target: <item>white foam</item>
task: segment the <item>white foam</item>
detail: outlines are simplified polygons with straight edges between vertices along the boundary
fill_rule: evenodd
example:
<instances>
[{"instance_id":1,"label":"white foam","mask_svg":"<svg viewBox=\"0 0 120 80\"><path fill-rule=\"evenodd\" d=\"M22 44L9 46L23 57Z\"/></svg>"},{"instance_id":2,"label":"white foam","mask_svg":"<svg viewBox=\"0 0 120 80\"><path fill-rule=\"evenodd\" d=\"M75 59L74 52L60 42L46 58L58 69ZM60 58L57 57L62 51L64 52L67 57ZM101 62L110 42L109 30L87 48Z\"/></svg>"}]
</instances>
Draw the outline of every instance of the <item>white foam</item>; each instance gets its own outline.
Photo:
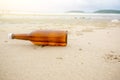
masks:
<instances>
[{"instance_id":1,"label":"white foam","mask_svg":"<svg viewBox=\"0 0 120 80\"><path fill-rule=\"evenodd\" d=\"M113 23L119 23L119 20L118 19L114 19L110 21Z\"/></svg>"}]
</instances>

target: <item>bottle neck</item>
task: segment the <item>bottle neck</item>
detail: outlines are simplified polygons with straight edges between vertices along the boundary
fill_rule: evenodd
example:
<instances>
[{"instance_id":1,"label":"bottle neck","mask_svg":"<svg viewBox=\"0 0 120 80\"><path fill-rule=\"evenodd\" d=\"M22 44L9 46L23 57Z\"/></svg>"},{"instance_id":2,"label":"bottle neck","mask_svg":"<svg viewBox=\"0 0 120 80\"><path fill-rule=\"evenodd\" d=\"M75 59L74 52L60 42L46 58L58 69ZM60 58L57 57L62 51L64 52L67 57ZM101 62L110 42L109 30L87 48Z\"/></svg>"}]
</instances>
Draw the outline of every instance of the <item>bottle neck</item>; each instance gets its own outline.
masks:
<instances>
[{"instance_id":1,"label":"bottle neck","mask_svg":"<svg viewBox=\"0 0 120 80\"><path fill-rule=\"evenodd\" d=\"M12 39L16 39L25 40L29 40L29 35L27 34L12 34L11 37Z\"/></svg>"}]
</instances>

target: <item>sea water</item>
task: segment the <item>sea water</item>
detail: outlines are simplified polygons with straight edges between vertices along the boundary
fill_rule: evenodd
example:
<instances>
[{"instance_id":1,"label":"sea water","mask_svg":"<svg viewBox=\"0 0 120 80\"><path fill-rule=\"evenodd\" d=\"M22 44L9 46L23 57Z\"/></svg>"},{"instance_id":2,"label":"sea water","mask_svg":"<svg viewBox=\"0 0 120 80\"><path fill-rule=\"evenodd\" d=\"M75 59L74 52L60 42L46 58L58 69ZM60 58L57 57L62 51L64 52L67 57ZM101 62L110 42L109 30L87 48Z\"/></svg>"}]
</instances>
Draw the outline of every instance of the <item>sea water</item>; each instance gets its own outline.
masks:
<instances>
[{"instance_id":1,"label":"sea water","mask_svg":"<svg viewBox=\"0 0 120 80\"><path fill-rule=\"evenodd\" d=\"M83 19L81 20L90 20L99 19L103 20L101 19L108 20L115 20L113 19L120 21L120 14L107 14L93 13L58 13L54 14L56 13L46 14L48 13L44 14L39 13L35 14L37 13L32 14L34 13L30 14L32 13L28 14L30 13L25 14L27 13L17 14L8 14L4 13L6 14L0 14L0 24L6 24L4 23L11 24L27 24L25 23L30 24L39 24L43 22L47 22L48 19L49 23L51 20L51 22L57 20L55 19L63 21L61 20L69 20L69 21L73 19L79 20Z\"/></svg>"},{"instance_id":2,"label":"sea water","mask_svg":"<svg viewBox=\"0 0 120 80\"><path fill-rule=\"evenodd\" d=\"M95 19L93 18L98 19L120 19L120 14L107 14L93 13L58 13L54 14L56 13L51 14L53 13L49 14L45 13L47 14L0 14L0 20L2 18L9 19L14 18L18 19L22 19L26 18L27 19L28 18L29 19L33 18L31 19L46 19L59 18L63 18L67 19L74 18L79 18L77 19L82 18L90 18Z\"/></svg>"}]
</instances>

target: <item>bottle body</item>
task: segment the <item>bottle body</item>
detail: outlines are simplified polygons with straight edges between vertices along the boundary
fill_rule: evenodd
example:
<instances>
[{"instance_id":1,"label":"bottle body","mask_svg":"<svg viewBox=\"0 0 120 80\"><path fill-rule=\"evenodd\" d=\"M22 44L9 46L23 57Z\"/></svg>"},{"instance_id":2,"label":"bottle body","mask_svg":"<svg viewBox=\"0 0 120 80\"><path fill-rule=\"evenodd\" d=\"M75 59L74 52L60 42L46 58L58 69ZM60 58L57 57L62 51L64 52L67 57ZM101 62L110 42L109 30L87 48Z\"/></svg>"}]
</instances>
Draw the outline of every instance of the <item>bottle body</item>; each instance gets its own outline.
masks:
<instances>
[{"instance_id":1,"label":"bottle body","mask_svg":"<svg viewBox=\"0 0 120 80\"><path fill-rule=\"evenodd\" d=\"M59 31L45 30L40 30L32 32L29 34L12 34L12 39L16 39L27 40L31 41L32 43L36 45L49 46L66 46L67 44L67 31Z\"/></svg>"}]
</instances>

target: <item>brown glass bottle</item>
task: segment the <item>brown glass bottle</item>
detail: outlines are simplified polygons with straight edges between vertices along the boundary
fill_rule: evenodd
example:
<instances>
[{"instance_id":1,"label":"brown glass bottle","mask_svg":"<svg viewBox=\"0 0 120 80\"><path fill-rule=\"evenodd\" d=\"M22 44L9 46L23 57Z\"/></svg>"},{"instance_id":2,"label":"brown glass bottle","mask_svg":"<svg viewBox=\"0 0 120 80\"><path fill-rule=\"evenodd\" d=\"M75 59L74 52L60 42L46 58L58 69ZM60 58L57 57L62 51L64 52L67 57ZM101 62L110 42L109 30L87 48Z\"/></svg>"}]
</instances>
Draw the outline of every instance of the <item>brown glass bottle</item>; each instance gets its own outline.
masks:
<instances>
[{"instance_id":1,"label":"brown glass bottle","mask_svg":"<svg viewBox=\"0 0 120 80\"><path fill-rule=\"evenodd\" d=\"M28 40L32 42L32 43L36 45L49 46L66 46L67 44L67 31L63 31L51 30L36 30L38 31L34 31L28 34L9 34L9 36L12 40L13 39Z\"/></svg>"}]
</instances>

